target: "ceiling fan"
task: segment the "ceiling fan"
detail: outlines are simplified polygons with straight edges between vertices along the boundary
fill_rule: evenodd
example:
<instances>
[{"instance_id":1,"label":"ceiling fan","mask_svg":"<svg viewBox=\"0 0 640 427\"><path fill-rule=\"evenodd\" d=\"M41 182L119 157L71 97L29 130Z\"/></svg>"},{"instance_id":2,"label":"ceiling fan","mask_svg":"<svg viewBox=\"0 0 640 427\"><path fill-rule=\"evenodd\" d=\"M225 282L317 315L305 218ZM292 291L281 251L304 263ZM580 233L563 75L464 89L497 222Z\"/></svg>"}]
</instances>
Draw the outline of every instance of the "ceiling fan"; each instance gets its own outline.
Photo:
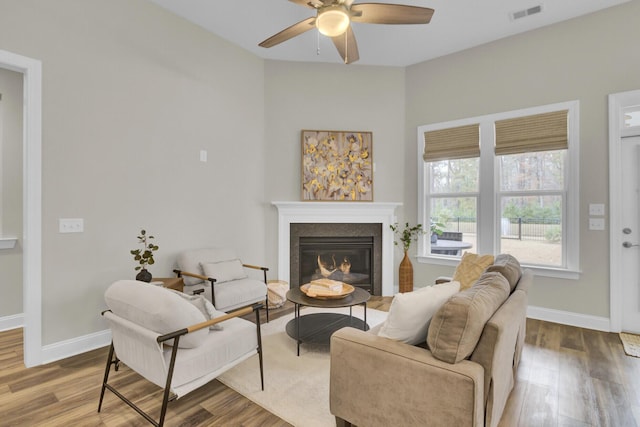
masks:
<instances>
[{"instance_id":1,"label":"ceiling fan","mask_svg":"<svg viewBox=\"0 0 640 427\"><path fill-rule=\"evenodd\" d=\"M269 48L315 28L322 34L331 38L339 53L346 64L357 61L359 57L356 40L350 22L378 24L424 24L429 23L434 12L433 9L415 6L394 4L376 3L361 3L353 4L353 0L288 0L294 3L311 8L316 9L317 13L315 17L310 17L291 26L270 37L258 45L262 47Z\"/></svg>"}]
</instances>

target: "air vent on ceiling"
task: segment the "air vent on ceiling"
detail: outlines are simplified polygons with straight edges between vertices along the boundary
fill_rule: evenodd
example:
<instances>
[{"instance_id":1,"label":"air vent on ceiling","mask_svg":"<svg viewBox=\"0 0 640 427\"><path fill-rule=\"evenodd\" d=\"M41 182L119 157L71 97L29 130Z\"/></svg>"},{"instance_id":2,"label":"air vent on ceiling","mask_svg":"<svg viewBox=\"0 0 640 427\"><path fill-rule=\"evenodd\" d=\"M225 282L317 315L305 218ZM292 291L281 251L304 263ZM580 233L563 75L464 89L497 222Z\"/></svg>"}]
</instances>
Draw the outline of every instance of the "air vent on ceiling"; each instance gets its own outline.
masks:
<instances>
[{"instance_id":1,"label":"air vent on ceiling","mask_svg":"<svg viewBox=\"0 0 640 427\"><path fill-rule=\"evenodd\" d=\"M514 12L511 13L510 16L512 20L516 20L540 13L541 11L542 13L542 5L538 5L532 7Z\"/></svg>"}]
</instances>

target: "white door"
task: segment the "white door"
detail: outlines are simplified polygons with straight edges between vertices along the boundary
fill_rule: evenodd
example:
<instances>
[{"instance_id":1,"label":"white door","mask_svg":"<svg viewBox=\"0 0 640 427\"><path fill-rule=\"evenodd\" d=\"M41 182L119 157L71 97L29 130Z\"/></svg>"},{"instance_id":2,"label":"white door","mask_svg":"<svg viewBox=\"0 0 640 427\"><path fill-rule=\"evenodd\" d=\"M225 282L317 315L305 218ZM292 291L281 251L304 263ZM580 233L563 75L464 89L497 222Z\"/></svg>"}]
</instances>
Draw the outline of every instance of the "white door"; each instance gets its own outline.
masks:
<instances>
[{"instance_id":1,"label":"white door","mask_svg":"<svg viewBox=\"0 0 640 427\"><path fill-rule=\"evenodd\" d=\"M639 245L640 239L640 136L621 137L621 167L619 172L621 189L621 229L619 230L622 243L621 258L620 257L621 275L622 307L621 326L622 330L627 332L640 333L640 249Z\"/></svg>"}]
</instances>

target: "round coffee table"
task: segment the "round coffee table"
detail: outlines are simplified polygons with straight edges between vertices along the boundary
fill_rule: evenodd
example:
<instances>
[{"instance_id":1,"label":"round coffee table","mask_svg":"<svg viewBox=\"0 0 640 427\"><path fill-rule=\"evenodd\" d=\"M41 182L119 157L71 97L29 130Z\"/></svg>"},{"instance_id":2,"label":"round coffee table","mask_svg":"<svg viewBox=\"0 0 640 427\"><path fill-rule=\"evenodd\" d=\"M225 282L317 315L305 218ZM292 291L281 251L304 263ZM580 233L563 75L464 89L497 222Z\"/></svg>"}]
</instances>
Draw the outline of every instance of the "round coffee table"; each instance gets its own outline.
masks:
<instances>
[{"instance_id":1,"label":"round coffee table","mask_svg":"<svg viewBox=\"0 0 640 427\"><path fill-rule=\"evenodd\" d=\"M290 289L286 295L288 301L294 302L294 318L286 324L286 331L289 336L297 341L297 354L299 357L300 343L328 344L331 336L334 332L346 326L356 327L365 330L369 329L366 320L367 313L366 304L370 297L369 292L361 288L355 287L354 292L344 298L336 299L322 299L309 297L298 288ZM334 308L349 307L349 315L336 313L317 313L301 315L300 310L301 306L324 308ZM364 307L364 320L352 316L352 307L361 303Z\"/></svg>"}]
</instances>

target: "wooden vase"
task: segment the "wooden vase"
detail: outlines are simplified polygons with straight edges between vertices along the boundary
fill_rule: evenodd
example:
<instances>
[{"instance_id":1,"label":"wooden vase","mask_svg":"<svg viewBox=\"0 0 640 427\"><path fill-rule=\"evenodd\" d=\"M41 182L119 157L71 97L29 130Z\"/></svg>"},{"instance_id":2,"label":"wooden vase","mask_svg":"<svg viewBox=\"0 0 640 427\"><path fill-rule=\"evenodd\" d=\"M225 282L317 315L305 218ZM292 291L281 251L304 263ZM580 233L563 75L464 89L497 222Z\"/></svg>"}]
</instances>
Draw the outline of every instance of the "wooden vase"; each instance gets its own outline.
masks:
<instances>
[{"instance_id":1,"label":"wooden vase","mask_svg":"<svg viewBox=\"0 0 640 427\"><path fill-rule=\"evenodd\" d=\"M404 257L399 266L399 292L402 293L409 292L413 291L413 269L412 264L408 255L408 251L404 250Z\"/></svg>"}]
</instances>

